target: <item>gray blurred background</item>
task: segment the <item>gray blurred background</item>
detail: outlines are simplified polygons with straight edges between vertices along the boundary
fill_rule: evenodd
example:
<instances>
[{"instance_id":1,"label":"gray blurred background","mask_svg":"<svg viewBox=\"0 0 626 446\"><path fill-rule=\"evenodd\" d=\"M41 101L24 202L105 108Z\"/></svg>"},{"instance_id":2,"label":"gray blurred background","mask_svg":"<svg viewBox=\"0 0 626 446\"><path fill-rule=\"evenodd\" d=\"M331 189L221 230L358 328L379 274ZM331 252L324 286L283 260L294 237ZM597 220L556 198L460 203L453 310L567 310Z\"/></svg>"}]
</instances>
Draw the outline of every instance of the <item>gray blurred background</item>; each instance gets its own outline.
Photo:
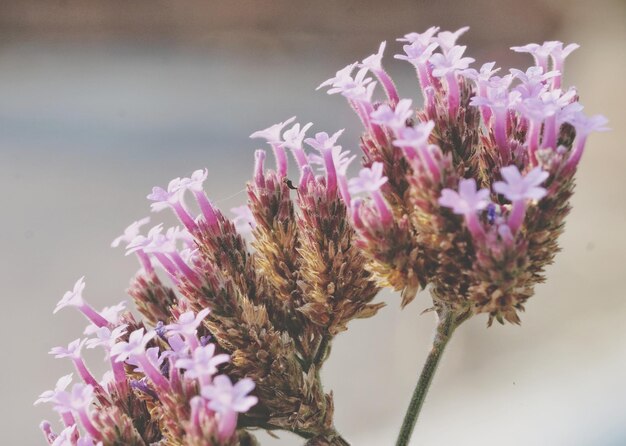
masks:
<instances>
[{"instance_id":1,"label":"gray blurred background","mask_svg":"<svg viewBox=\"0 0 626 446\"><path fill-rule=\"evenodd\" d=\"M626 217L624 52L626 12L622 1L427 1L300 1L6 0L0 1L0 191L0 236L4 355L0 372L2 445L43 445L37 426L41 418L56 418L48 407L31 407L35 397L71 369L70 361L54 360L46 352L77 337L85 323L73 310L51 316L55 304L83 273L87 278L86 298L98 307L119 302L137 263L108 244L130 222L149 213L146 195L152 187L205 166L209 169L208 193L224 210L244 203L243 186L252 170L252 150L260 146L246 136L295 114L303 122L314 121L316 131L348 128L340 142L356 152L360 125L341 98L314 91L316 86L346 64L375 52L381 40L389 41L385 61L403 95L419 100L413 68L390 57L402 49L391 41L406 33L437 25L453 30L468 24L472 30L461 39L478 63L496 59L503 68L528 66L531 57L510 53L509 46L554 39L582 44L566 63L566 85L576 85L588 112L608 115L613 132L592 135L578 175L577 193L556 264L549 268L548 281L528 304L522 327L486 327L486 317L476 317L458 330L433 385L414 438L416 446L493 445L617 446L626 444L626 304L623 281L626 276ZM324 372L325 386L335 394L337 429L355 445L392 445L435 325L432 315L419 316L430 300L426 293L401 312L398 295L380 295L389 305L375 319L354 322L337 340ZM264 445L296 445L302 442L284 433L278 442L260 433ZM99 356L89 357L91 368L103 370Z\"/></svg>"}]
</instances>

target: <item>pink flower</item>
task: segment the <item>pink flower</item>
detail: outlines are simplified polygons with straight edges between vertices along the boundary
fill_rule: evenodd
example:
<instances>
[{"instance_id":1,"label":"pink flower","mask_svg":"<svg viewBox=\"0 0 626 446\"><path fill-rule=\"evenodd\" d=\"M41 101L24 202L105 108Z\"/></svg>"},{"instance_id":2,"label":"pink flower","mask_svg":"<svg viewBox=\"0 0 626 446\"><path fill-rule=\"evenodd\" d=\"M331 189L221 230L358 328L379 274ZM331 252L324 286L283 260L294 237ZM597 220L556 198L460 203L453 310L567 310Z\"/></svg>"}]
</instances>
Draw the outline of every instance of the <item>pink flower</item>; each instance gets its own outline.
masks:
<instances>
[{"instance_id":1,"label":"pink flower","mask_svg":"<svg viewBox=\"0 0 626 446\"><path fill-rule=\"evenodd\" d=\"M243 205L238 207L234 207L229 210L236 216L233 218L233 222L237 231L243 235L248 234L252 232L256 226L256 222L253 214L251 210L248 205Z\"/></svg>"},{"instance_id":2,"label":"pink flower","mask_svg":"<svg viewBox=\"0 0 626 446\"><path fill-rule=\"evenodd\" d=\"M183 201L183 196L187 187L188 181L184 181L180 178L175 178L169 182L167 190L157 186L153 188L152 193L146 197L152 201L151 208L153 212L158 212L169 207L173 209L175 213L181 221L190 232L197 230L197 225L185 207Z\"/></svg>"},{"instance_id":3,"label":"pink flower","mask_svg":"<svg viewBox=\"0 0 626 446\"><path fill-rule=\"evenodd\" d=\"M393 216L380 190L381 187L388 181L387 177L383 176L383 164L379 162L374 162L370 168L362 168L357 178L351 178L348 184L349 192L352 195L364 192L369 192L378 210L379 216L383 224L390 224L393 220Z\"/></svg>"},{"instance_id":4,"label":"pink flower","mask_svg":"<svg viewBox=\"0 0 626 446\"><path fill-rule=\"evenodd\" d=\"M102 327L98 328L95 332L96 337L86 340L85 344L87 348L93 349L91 348L102 347L108 351L115 345L118 339L126 333L127 324L124 324L117 327L112 330L107 327Z\"/></svg>"},{"instance_id":5,"label":"pink flower","mask_svg":"<svg viewBox=\"0 0 626 446\"><path fill-rule=\"evenodd\" d=\"M500 68L494 68L496 62L490 62L482 65L479 72L476 69L470 68L460 71L459 74L472 80L478 85L489 80L491 76L500 71Z\"/></svg>"},{"instance_id":6,"label":"pink flower","mask_svg":"<svg viewBox=\"0 0 626 446\"><path fill-rule=\"evenodd\" d=\"M123 234L119 236L111 242L111 247L117 247L122 243L120 242L130 243L133 239L139 235L139 231L142 226L146 224L150 221L150 217L146 217L132 223L125 229Z\"/></svg>"},{"instance_id":7,"label":"pink flower","mask_svg":"<svg viewBox=\"0 0 626 446\"><path fill-rule=\"evenodd\" d=\"M301 128L300 123L296 123L289 129L284 132L282 145L291 151L300 169L302 169L307 163L307 159L302 144L307 131L313 124L309 122Z\"/></svg>"},{"instance_id":8,"label":"pink flower","mask_svg":"<svg viewBox=\"0 0 626 446\"><path fill-rule=\"evenodd\" d=\"M484 189L477 190L476 181L473 179L464 179L459 182L459 188L458 192L447 188L442 190L442 194L439 200L440 205L451 208L455 214L466 215L475 213L486 208L489 203L489 189Z\"/></svg>"},{"instance_id":9,"label":"pink flower","mask_svg":"<svg viewBox=\"0 0 626 446\"><path fill-rule=\"evenodd\" d=\"M371 55L364 59L358 66L361 68L366 68L374 72L382 70L382 60L384 51L386 46L386 42L384 40L380 45L377 53Z\"/></svg>"},{"instance_id":10,"label":"pink flower","mask_svg":"<svg viewBox=\"0 0 626 446\"><path fill-rule=\"evenodd\" d=\"M39 398L35 401L35 405L49 402L53 401L58 393L64 391L71 382L73 377L73 373L71 373L58 379L54 390L47 390L40 394Z\"/></svg>"},{"instance_id":11,"label":"pink flower","mask_svg":"<svg viewBox=\"0 0 626 446\"><path fill-rule=\"evenodd\" d=\"M475 59L468 57L462 57L466 49L466 46L454 46L448 50L445 54L439 53L434 54L429 58L434 67L432 73L436 77L444 77L451 73L461 70L464 70L468 68L469 64L475 61Z\"/></svg>"},{"instance_id":12,"label":"pink flower","mask_svg":"<svg viewBox=\"0 0 626 446\"><path fill-rule=\"evenodd\" d=\"M477 190L476 181L472 178L470 179L464 179L459 182L459 188L458 192L447 188L442 190L442 194L439 200L439 205L450 208L456 214L463 215L468 229L474 237L482 237L485 233L477 216L477 212L485 209L489 203L489 189L483 189Z\"/></svg>"},{"instance_id":13,"label":"pink flower","mask_svg":"<svg viewBox=\"0 0 626 446\"><path fill-rule=\"evenodd\" d=\"M282 142L281 137L281 133L284 127L285 127L291 123L296 119L296 115L284 121L273 125L265 129L257 131L251 134L250 138L254 139L255 138L264 139L270 144L278 144Z\"/></svg>"},{"instance_id":14,"label":"pink flower","mask_svg":"<svg viewBox=\"0 0 626 446\"><path fill-rule=\"evenodd\" d=\"M197 333L197 329L209 313L211 309L205 308L197 313L195 316L191 310L180 315L177 321L164 327L170 335L174 334L178 334L182 336L186 339L190 337L195 337Z\"/></svg>"},{"instance_id":15,"label":"pink flower","mask_svg":"<svg viewBox=\"0 0 626 446\"><path fill-rule=\"evenodd\" d=\"M403 48L405 54L400 54L394 55L394 58L400 60L406 60L417 68L418 68L427 62L433 53L433 51L437 48L438 44L433 42L426 44L420 41L417 41L409 45L404 45ZM424 80L420 76L420 81Z\"/></svg>"},{"instance_id":16,"label":"pink flower","mask_svg":"<svg viewBox=\"0 0 626 446\"><path fill-rule=\"evenodd\" d=\"M424 46L427 46L435 41L437 39L433 39L434 35L439 31L440 27L433 26L428 29L422 33L417 33L415 32L404 35L404 37L396 39L397 41L402 42L407 42L411 44L418 43Z\"/></svg>"},{"instance_id":17,"label":"pink flower","mask_svg":"<svg viewBox=\"0 0 626 446\"><path fill-rule=\"evenodd\" d=\"M152 330L144 334L144 328L139 328L131 333L127 342L123 341L116 343L111 349L111 356L115 357L117 362L122 362L132 356L137 356L144 355L146 345L153 339L156 334L156 332Z\"/></svg>"},{"instance_id":18,"label":"pink flower","mask_svg":"<svg viewBox=\"0 0 626 446\"><path fill-rule=\"evenodd\" d=\"M287 158L281 139L281 133L283 128L288 125L297 118L294 116L285 121L271 126L263 130L258 131L251 134L249 138L258 138L265 139L272 148L275 156L277 168L277 173L280 177L284 177L287 173Z\"/></svg>"},{"instance_id":19,"label":"pink flower","mask_svg":"<svg viewBox=\"0 0 626 446\"><path fill-rule=\"evenodd\" d=\"M211 385L203 387L201 393L203 397L210 401L209 406L211 409L219 413L224 413L230 411L244 413L257 403L258 399L254 396L247 395L254 389L255 385L253 381L247 377L240 380L233 386L229 377L225 375L216 376Z\"/></svg>"},{"instance_id":20,"label":"pink flower","mask_svg":"<svg viewBox=\"0 0 626 446\"><path fill-rule=\"evenodd\" d=\"M502 168L501 173L504 180L495 182L493 186L494 191L505 196L509 201L514 202L520 200L539 200L545 196L547 192L546 189L540 186L549 176L548 172L543 171L540 167L535 167L523 177L516 166L511 165Z\"/></svg>"},{"instance_id":21,"label":"pink flower","mask_svg":"<svg viewBox=\"0 0 626 446\"><path fill-rule=\"evenodd\" d=\"M73 385L70 392L59 392L55 401L56 405L55 409L61 412L65 412L70 411L78 414L80 420L87 433L96 438L100 438L100 434L91 421L89 414L89 408L93 400L94 392L94 387L90 385L86 385L78 383Z\"/></svg>"},{"instance_id":22,"label":"pink flower","mask_svg":"<svg viewBox=\"0 0 626 446\"><path fill-rule=\"evenodd\" d=\"M426 146L431 133L435 125L434 121L429 121L424 123L419 123L412 127L402 127L397 133L397 138L393 141L393 145L402 148L412 148L416 150Z\"/></svg>"},{"instance_id":23,"label":"pink flower","mask_svg":"<svg viewBox=\"0 0 626 446\"><path fill-rule=\"evenodd\" d=\"M448 31L442 31L438 33L435 39L439 45L442 50L444 54L454 47L459 37L470 29L468 26L460 28L456 31L452 32Z\"/></svg>"},{"instance_id":24,"label":"pink flower","mask_svg":"<svg viewBox=\"0 0 626 446\"><path fill-rule=\"evenodd\" d=\"M385 104L380 105L377 109L370 114L372 122L383 125L395 131L402 128L406 127L406 121L414 116L414 112L412 109L412 103L411 99L401 99L393 110L389 105Z\"/></svg>"},{"instance_id":25,"label":"pink flower","mask_svg":"<svg viewBox=\"0 0 626 446\"><path fill-rule=\"evenodd\" d=\"M158 365L158 359L154 363L154 353L148 354L146 351L146 345L155 337L156 333L153 329L144 335L144 328L140 328L132 332L129 337L128 342L124 341L119 342L112 347L110 353L111 357L115 359L115 362L120 363L130 359L134 365L140 366L144 374L149 378L159 391L166 392L170 391L170 385L166 378L161 374Z\"/></svg>"},{"instance_id":26,"label":"pink flower","mask_svg":"<svg viewBox=\"0 0 626 446\"><path fill-rule=\"evenodd\" d=\"M305 140L306 143L320 152L326 172L326 186L327 190L330 194L334 194L336 191L338 182L337 177L337 171L335 161L335 157L340 156L341 150L341 146L336 145L337 140L344 130L342 129L330 136L325 132L320 132L315 135L315 138L309 138Z\"/></svg>"},{"instance_id":27,"label":"pink flower","mask_svg":"<svg viewBox=\"0 0 626 446\"><path fill-rule=\"evenodd\" d=\"M595 131L606 131L610 130L605 126L608 122L607 118L602 115L596 115L588 117L581 111L579 110L566 119L576 130L576 137L573 149L567 164L568 168L571 169L577 165L582 156L588 135Z\"/></svg>"},{"instance_id":28,"label":"pink flower","mask_svg":"<svg viewBox=\"0 0 626 446\"><path fill-rule=\"evenodd\" d=\"M511 47L511 51L512 50L519 53L528 53L533 55L536 65L541 67L544 72L548 72L548 59L553 49L557 46L559 42L549 41L550 42L545 42L541 45L533 43L522 46Z\"/></svg>"},{"instance_id":29,"label":"pink flower","mask_svg":"<svg viewBox=\"0 0 626 446\"><path fill-rule=\"evenodd\" d=\"M176 368L186 369L185 375L187 378L198 379L202 385L206 385L210 384L212 378L218 371L217 366L229 361L229 355L225 354L221 354L215 355L215 344L207 344L209 345L199 347L194 350L191 357L178 359L175 363Z\"/></svg>"},{"instance_id":30,"label":"pink flower","mask_svg":"<svg viewBox=\"0 0 626 446\"><path fill-rule=\"evenodd\" d=\"M78 307L78 308L82 307L85 303L82 297L82 293L85 287L84 276L77 280L72 290L65 293L62 298L57 304L53 312L53 314L57 312L61 309L70 306Z\"/></svg>"},{"instance_id":31,"label":"pink flower","mask_svg":"<svg viewBox=\"0 0 626 446\"><path fill-rule=\"evenodd\" d=\"M374 162L370 168L362 168L357 178L350 179L349 184L349 188L350 194L357 194L363 192L367 192L371 193L379 191L382 186L388 181L387 177L383 176L383 164L379 162Z\"/></svg>"},{"instance_id":32,"label":"pink flower","mask_svg":"<svg viewBox=\"0 0 626 446\"><path fill-rule=\"evenodd\" d=\"M86 344L87 339L81 339L79 338L69 343L67 347L63 347L61 346L52 348L48 353L55 356L54 357L58 359L63 358L80 358L82 347Z\"/></svg>"},{"instance_id":33,"label":"pink flower","mask_svg":"<svg viewBox=\"0 0 626 446\"><path fill-rule=\"evenodd\" d=\"M243 378L233 386L229 378L225 375L221 375L216 377L210 385L202 387L201 392L202 397L209 400L208 407L219 415L219 424L218 428L221 440L229 438L234 434L237 423L237 413L243 413L247 411L259 401L256 397L247 395L255 388L254 382L247 378Z\"/></svg>"},{"instance_id":34,"label":"pink flower","mask_svg":"<svg viewBox=\"0 0 626 446\"><path fill-rule=\"evenodd\" d=\"M394 105L398 103L399 99L398 93L394 83L391 78L382 66L382 60L383 54L386 44L387 43L383 41L380 45L377 53L367 57L362 62L359 67L368 69L375 75L382 85L391 104Z\"/></svg>"}]
</instances>

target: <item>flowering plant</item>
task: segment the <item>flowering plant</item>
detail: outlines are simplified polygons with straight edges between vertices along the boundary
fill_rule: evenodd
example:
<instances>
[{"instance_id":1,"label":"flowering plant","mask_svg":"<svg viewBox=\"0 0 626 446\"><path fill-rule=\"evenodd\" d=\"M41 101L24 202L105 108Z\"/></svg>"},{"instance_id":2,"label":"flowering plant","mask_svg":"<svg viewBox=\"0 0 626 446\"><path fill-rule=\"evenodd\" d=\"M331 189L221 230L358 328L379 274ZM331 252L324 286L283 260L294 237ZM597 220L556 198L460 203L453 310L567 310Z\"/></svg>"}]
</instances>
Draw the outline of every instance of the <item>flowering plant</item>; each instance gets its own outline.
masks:
<instances>
[{"instance_id":1,"label":"flowering plant","mask_svg":"<svg viewBox=\"0 0 626 446\"><path fill-rule=\"evenodd\" d=\"M266 151L256 151L253 178L247 185L248 205L233 209L235 217L229 220L209 199L202 188L209 171L197 170L189 178L174 178L166 188L156 187L148 197L153 211L171 209L184 226L165 229L159 223L142 236L140 230L148 218L132 223L112 245L126 244L127 254L136 254L141 267L128 290L144 320L139 321L121 304L97 312L83 298L84 282L81 277L55 308L76 307L90 322L83 338L50 350L57 358L70 358L83 382L70 386L72 375L60 378L54 390L44 392L36 402L51 402L66 427L57 435L47 421L41 425L48 443L55 445L256 445L252 429L287 430L302 436L309 445L347 445L333 425L333 395L324 392L319 372L331 351L332 340L354 319L373 317L384 304L372 302L380 288L389 287L401 292L401 306L409 304L420 290L429 287L438 324L432 348L419 379L396 444L407 445L443 350L457 326L474 315L486 313L489 321L520 323L519 314L556 254L574 184L574 176L590 131L606 129L604 117L584 115L575 89L562 90L563 61L577 46L553 42L514 47L514 51L532 53L536 65L500 76L494 62L477 69L468 68L473 61L456 42L467 28L448 33L434 26L423 33L409 33L402 38L404 53L395 56L414 65L425 104L420 109L401 96L382 65L385 41L377 53L342 69L318 88L329 87L328 94L342 94L365 126L361 142L363 169L351 179L347 170L356 157L337 144L343 130L305 137L312 124L295 123L295 117L250 135L267 141L275 157L276 169L265 168ZM92 376L81 355L82 347L103 349L112 369L101 381ZM300 174L295 185L288 177L288 151L292 154ZM196 217L185 200L191 194L200 212ZM373 99L379 84L386 97Z\"/></svg>"}]
</instances>

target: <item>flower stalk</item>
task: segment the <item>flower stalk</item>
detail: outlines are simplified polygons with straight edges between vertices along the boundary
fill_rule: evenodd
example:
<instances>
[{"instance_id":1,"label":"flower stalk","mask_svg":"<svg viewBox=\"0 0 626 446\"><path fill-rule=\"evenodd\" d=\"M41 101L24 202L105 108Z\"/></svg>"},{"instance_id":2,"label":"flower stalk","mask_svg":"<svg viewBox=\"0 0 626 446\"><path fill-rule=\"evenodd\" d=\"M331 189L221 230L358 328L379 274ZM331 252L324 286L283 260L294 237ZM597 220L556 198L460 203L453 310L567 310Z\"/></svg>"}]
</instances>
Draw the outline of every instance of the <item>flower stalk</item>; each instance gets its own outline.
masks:
<instances>
[{"instance_id":1,"label":"flower stalk","mask_svg":"<svg viewBox=\"0 0 626 446\"><path fill-rule=\"evenodd\" d=\"M427 395L431 384L445 350L454 332L459 325L469 318L471 313L459 314L453 310L447 309L443 309L437 313L439 318L431 350L428 355L419 377L408 407L396 442L396 446L404 446L408 445L413 431Z\"/></svg>"}]
</instances>

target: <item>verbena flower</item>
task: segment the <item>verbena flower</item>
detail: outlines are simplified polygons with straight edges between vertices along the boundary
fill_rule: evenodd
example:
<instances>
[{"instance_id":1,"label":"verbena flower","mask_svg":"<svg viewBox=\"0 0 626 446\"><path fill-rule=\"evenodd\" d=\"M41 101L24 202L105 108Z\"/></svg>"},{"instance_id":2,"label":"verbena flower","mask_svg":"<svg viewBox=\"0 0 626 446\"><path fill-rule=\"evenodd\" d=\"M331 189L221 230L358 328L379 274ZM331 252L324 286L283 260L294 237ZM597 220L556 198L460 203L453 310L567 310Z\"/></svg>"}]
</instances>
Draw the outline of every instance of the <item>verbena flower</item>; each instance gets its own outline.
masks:
<instances>
[{"instance_id":1,"label":"verbena flower","mask_svg":"<svg viewBox=\"0 0 626 446\"><path fill-rule=\"evenodd\" d=\"M345 67L318 87L344 96L363 124L361 169L356 177L348 179L348 166L357 158L338 143L343 129L331 135L323 130L307 138L312 122L302 126L293 117L250 135L266 141L274 153L275 168L268 168L266 150L255 150L253 175L247 186L247 203L232 210L236 217L228 219L203 190L210 171L204 168L153 189L148 198L155 213L169 208L185 227L164 229L161 223L142 233L146 218L133 223L111 243L137 255L142 267L132 280L128 292L142 317L140 321L121 304L98 312L83 300L84 281L81 277L54 309L76 307L91 322L84 332L90 337L50 351L59 358L70 358L83 382L69 388L69 377L59 380L54 390L42 393L36 403L51 403L64 424L58 435L48 421L40 425L48 444L94 445L205 444L229 446L254 444L251 429L288 430L306 438L310 445L346 445L333 424L333 396L324 392L319 372L330 352L334 337L346 330L353 319L373 317L384 304L372 302L382 286L401 291L403 307L428 285L432 296L432 308L443 319L452 317L453 326L476 314L488 314L488 321L520 323L519 315L556 253L573 192L574 177L590 132L606 130L605 117L584 115L575 89L561 88L564 60L578 45L549 42L513 48L533 55L536 65L500 76L492 61L475 70L458 39L468 28L450 32L435 27L402 37L404 53L394 57L414 65L424 100L422 108L402 96L383 66L385 41L373 55ZM112 369L102 381L95 380L80 354L83 346L103 349ZM287 149L293 156L299 169L289 172ZM386 100L373 101L376 88L383 88ZM186 206L190 194L196 204Z\"/></svg>"}]
</instances>

